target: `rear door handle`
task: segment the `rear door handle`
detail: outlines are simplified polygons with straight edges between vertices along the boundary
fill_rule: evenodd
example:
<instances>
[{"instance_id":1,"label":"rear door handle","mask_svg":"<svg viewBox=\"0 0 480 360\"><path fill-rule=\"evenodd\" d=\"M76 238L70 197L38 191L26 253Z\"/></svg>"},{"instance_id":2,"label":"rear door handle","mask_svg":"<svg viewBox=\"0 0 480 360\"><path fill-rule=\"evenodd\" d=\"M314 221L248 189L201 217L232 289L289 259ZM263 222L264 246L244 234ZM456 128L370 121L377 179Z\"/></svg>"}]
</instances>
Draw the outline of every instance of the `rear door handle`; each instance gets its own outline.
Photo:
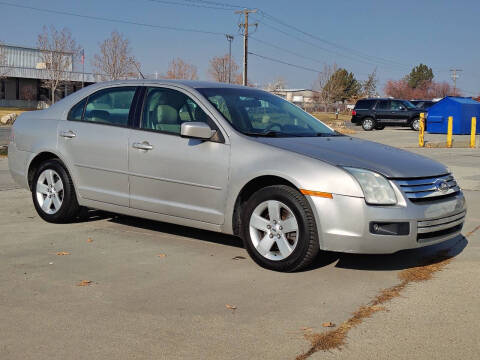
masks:
<instances>
[{"instance_id":1,"label":"rear door handle","mask_svg":"<svg viewBox=\"0 0 480 360\"><path fill-rule=\"evenodd\" d=\"M153 146L146 141L140 143L139 142L133 143L132 146L133 148L143 150L152 150L153 148Z\"/></svg>"},{"instance_id":2,"label":"rear door handle","mask_svg":"<svg viewBox=\"0 0 480 360\"><path fill-rule=\"evenodd\" d=\"M73 131L69 130L68 131L64 131L60 132L60 136L66 138L74 138L76 135Z\"/></svg>"}]
</instances>

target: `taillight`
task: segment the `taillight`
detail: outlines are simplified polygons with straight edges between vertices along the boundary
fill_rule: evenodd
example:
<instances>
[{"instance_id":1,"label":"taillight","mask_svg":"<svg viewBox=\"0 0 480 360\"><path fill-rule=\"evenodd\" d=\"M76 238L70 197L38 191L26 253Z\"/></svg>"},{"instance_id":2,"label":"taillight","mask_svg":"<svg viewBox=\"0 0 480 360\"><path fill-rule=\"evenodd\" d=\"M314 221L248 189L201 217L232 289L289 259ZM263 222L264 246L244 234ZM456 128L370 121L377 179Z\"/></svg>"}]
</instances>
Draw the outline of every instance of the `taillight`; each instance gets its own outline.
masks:
<instances>
[{"instance_id":1,"label":"taillight","mask_svg":"<svg viewBox=\"0 0 480 360\"><path fill-rule=\"evenodd\" d=\"M352 110L352 116L355 116L356 115L356 111L354 110Z\"/></svg>"}]
</instances>

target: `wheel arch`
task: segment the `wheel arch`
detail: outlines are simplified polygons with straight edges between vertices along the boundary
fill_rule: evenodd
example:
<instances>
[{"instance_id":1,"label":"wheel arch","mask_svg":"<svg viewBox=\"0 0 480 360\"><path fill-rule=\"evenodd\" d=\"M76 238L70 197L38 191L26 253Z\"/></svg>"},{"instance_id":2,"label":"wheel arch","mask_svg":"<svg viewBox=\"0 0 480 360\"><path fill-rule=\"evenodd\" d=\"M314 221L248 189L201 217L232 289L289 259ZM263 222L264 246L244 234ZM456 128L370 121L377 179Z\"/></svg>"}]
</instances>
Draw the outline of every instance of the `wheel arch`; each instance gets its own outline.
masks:
<instances>
[{"instance_id":1,"label":"wheel arch","mask_svg":"<svg viewBox=\"0 0 480 360\"><path fill-rule=\"evenodd\" d=\"M241 214L243 206L254 193L262 188L269 186L276 185L286 185L291 187L299 191L301 190L293 182L289 180L284 177L276 175L260 175L248 181L241 189L238 193L235 200L232 218L232 229L234 235L240 235L241 223Z\"/></svg>"},{"instance_id":2,"label":"wheel arch","mask_svg":"<svg viewBox=\"0 0 480 360\"><path fill-rule=\"evenodd\" d=\"M33 179L38 168L42 163L48 160L57 159L60 161L67 171L71 178L72 174L68 166L62 157L58 154L52 151L48 150L44 150L37 153L30 161L27 168L27 179L28 185L30 190L32 190ZM75 182L72 177L74 184L76 190Z\"/></svg>"}]
</instances>

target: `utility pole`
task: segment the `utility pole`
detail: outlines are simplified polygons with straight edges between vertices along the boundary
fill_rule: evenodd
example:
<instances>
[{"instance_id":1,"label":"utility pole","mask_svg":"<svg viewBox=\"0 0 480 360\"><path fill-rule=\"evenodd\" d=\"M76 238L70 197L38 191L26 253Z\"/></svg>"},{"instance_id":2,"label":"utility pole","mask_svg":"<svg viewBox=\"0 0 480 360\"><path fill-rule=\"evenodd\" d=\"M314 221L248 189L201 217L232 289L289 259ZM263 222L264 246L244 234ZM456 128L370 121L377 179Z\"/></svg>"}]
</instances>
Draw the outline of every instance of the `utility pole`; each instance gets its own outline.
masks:
<instances>
[{"instance_id":1,"label":"utility pole","mask_svg":"<svg viewBox=\"0 0 480 360\"><path fill-rule=\"evenodd\" d=\"M240 29L243 34L244 40L244 47L243 70L243 85L247 87L248 81L248 77L247 73L248 67L248 36L249 26L253 26L257 27L258 23L251 24L249 25L248 21L248 17L250 13L255 13L259 10L255 9L246 9L242 10L235 11L235 14L244 14L244 22L239 24Z\"/></svg>"},{"instance_id":2,"label":"utility pole","mask_svg":"<svg viewBox=\"0 0 480 360\"><path fill-rule=\"evenodd\" d=\"M229 43L229 49L228 66L228 83L231 83L231 63L232 65L231 58L231 48L232 42L234 38L232 35L226 34L226 38Z\"/></svg>"},{"instance_id":3,"label":"utility pole","mask_svg":"<svg viewBox=\"0 0 480 360\"><path fill-rule=\"evenodd\" d=\"M84 88L84 84L85 70L85 53L83 48L81 54L82 71L82 89Z\"/></svg>"},{"instance_id":4,"label":"utility pole","mask_svg":"<svg viewBox=\"0 0 480 360\"><path fill-rule=\"evenodd\" d=\"M450 69L452 80L453 78L454 86L454 96L456 96L456 79L460 76L456 74L458 73L456 72L464 71L461 69Z\"/></svg>"}]
</instances>

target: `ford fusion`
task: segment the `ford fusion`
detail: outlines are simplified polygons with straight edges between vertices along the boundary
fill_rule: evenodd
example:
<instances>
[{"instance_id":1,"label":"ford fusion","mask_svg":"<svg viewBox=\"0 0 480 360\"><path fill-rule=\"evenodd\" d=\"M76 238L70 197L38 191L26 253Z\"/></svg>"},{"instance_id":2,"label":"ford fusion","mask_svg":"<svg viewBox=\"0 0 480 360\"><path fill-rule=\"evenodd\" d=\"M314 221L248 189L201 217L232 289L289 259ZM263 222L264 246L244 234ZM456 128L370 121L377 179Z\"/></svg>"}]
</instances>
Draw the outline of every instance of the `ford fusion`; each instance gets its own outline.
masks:
<instances>
[{"instance_id":1,"label":"ford fusion","mask_svg":"<svg viewBox=\"0 0 480 360\"><path fill-rule=\"evenodd\" d=\"M9 167L14 180L31 191L36 212L46 221L56 223L73 221L84 207L241 236L252 259L263 267L279 271L296 271L308 266L321 250L355 253L388 253L442 242L459 235L467 212L464 196L453 176L444 165L421 156L395 148L339 134L301 109L279 97L253 88L205 82L139 80L102 83L89 86L63 99L47 109L22 114L14 124L9 147Z\"/></svg>"}]
</instances>

